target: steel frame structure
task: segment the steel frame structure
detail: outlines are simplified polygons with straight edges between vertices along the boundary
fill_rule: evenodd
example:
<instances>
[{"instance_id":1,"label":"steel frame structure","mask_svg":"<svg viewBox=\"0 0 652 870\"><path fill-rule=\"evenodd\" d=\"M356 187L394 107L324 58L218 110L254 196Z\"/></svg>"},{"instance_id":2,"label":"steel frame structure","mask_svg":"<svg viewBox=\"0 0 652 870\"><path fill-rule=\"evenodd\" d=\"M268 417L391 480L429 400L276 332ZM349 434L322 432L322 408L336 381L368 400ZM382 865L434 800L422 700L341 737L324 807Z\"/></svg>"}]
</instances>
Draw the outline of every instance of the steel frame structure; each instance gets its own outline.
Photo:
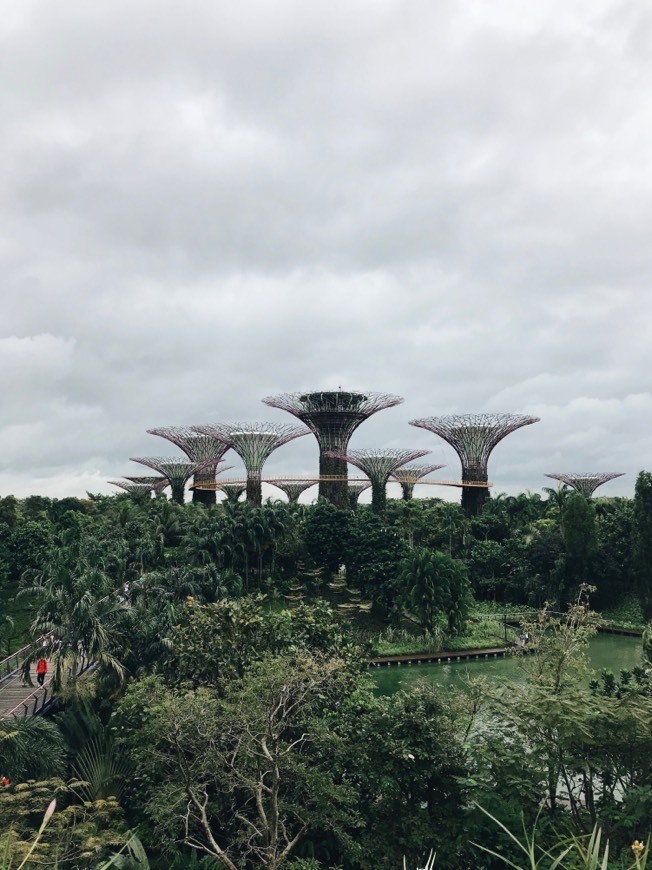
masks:
<instances>
[{"instance_id":1,"label":"steel frame structure","mask_svg":"<svg viewBox=\"0 0 652 870\"><path fill-rule=\"evenodd\" d=\"M217 489L225 493L227 502L236 503L238 502L242 493L246 491L247 483L245 479L241 481L230 481L217 484Z\"/></svg>"},{"instance_id":2,"label":"steel frame structure","mask_svg":"<svg viewBox=\"0 0 652 870\"><path fill-rule=\"evenodd\" d=\"M206 424L192 427L193 431L222 441L230 446L241 458L247 471L247 500L257 505L262 505L262 492L261 481L263 465L273 451L290 441L309 433L307 428L273 423L255 423L226 423Z\"/></svg>"},{"instance_id":3,"label":"steel frame structure","mask_svg":"<svg viewBox=\"0 0 652 870\"><path fill-rule=\"evenodd\" d=\"M354 510L357 508L359 496L372 485L370 480L362 481L364 480L354 481L349 480L347 487L347 491L348 505L350 509Z\"/></svg>"},{"instance_id":4,"label":"steel frame structure","mask_svg":"<svg viewBox=\"0 0 652 870\"><path fill-rule=\"evenodd\" d=\"M153 485L145 483L137 483L126 479L122 481L116 480L109 480L108 483L126 490L131 495L140 498L151 498L151 495L154 490Z\"/></svg>"},{"instance_id":5,"label":"steel frame structure","mask_svg":"<svg viewBox=\"0 0 652 870\"><path fill-rule=\"evenodd\" d=\"M188 427L177 426L150 428L147 433L162 437L178 446L193 462L206 463L194 474L194 483L200 483L205 480L214 480L217 473L218 466L231 445L208 435L199 435ZM216 502L216 496L214 492L209 490L195 489L192 496L192 501L213 506ZM225 466L221 471L227 470Z\"/></svg>"},{"instance_id":6,"label":"steel frame structure","mask_svg":"<svg viewBox=\"0 0 652 870\"><path fill-rule=\"evenodd\" d=\"M161 492L164 489L170 484L167 478L159 476L125 476L124 479L134 483L147 484L151 486L155 493Z\"/></svg>"},{"instance_id":7,"label":"steel frame structure","mask_svg":"<svg viewBox=\"0 0 652 870\"><path fill-rule=\"evenodd\" d=\"M451 445L460 459L462 467L462 481L488 481L488 458L498 443L509 434L522 427L539 421L538 417L522 415L498 413L452 415L411 420L410 425L426 429L441 437ZM462 506L467 517L477 516L481 511L486 498L486 492L483 488L473 487L462 487Z\"/></svg>"},{"instance_id":8,"label":"steel frame structure","mask_svg":"<svg viewBox=\"0 0 652 870\"><path fill-rule=\"evenodd\" d=\"M299 496L305 491L319 482L317 478L300 481L291 479L285 480L274 480L273 485L283 491L288 497L289 503L294 504L298 503Z\"/></svg>"},{"instance_id":9,"label":"steel frame structure","mask_svg":"<svg viewBox=\"0 0 652 870\"><path fill-rule=\"evenodd\" d=\"M424 476L446 466L442 464L433 464L431 465L418 465L401 467L393 472L391 476L395 478L401 486L403 500L411 500L413 496L414 487Z\"/></svg>"},{"instance_id":10,"label":"steel frame structure","mask_svg":"<svg viewBox=\"0 0 652 870\"><path fill-rule=\"evenodd\" d=\"M428 454L429 450L413 450L394 448L380 448L382 449L358 450L351 450L347 452L338 452L334 454L339 458L358 467L369 477L372 487L372 509L383 515L386 505L386 484L395 470L405 464Z\"/></svg>"},{"instance_id":11,"label":"steel frame structure","mask_svg":"<svg viewBox=\"0 0 652 870\"><path fill-rule=\"evenodd\" d=\"M131 457L131 461L145 465L157 471L169 481L172 491L172 500L180 504L184 504L184 490L187 482L203 465L184 458L170 457Z\"/></svg>"},{"instance_id":12,"label":"steel frame structure","mask_svg":"<svg viewBox=\"0 0 652 870\"><path fill-rule=\"evenodd\" d=\"M368 418L379 411L398 405L404 401L400 396L376 392L336 391L307 391L268 396L262 399L265 404L284 410L300 419L314 433L319 445L319 475L320 479L319 496L327 499L338 506L345 508L348 502L347 483L347 463L338 455L346 452L352 433ZM334 481L326 481L329 476Z\"/></svg>"},{"instance_id":13,"label":"steel frame structure","mask_svg":"<svg viewBox=\"0 0 652 870\"><path fill-rule=\"evenodd\" d=\"M591 498L595 490L606 482L624 475L626 473L612 472L579 472L575 473L548 473L544 475L562 482L566 484L587 497Z\"/></svg>"}]
</instances>

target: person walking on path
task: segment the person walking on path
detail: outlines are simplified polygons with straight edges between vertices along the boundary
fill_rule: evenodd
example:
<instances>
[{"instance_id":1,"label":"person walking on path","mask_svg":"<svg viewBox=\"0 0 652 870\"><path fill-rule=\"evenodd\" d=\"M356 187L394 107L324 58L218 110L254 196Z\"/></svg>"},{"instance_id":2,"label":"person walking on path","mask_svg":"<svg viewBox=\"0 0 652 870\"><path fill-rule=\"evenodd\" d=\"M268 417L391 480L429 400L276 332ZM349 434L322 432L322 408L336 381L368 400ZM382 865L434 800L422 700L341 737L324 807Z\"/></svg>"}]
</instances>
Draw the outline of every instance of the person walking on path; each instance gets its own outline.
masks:
<instances>
[{"instance_id":1,"label":"person walking on path","mask_svg":"<svg viewBox=\"0 0 652 870\"><path fill-rule=\"evenodd\" d=\"M48 667L46 659L42 657L38 660L36 668L38 686L43 686Z\"/></svg>"}]
</instances>

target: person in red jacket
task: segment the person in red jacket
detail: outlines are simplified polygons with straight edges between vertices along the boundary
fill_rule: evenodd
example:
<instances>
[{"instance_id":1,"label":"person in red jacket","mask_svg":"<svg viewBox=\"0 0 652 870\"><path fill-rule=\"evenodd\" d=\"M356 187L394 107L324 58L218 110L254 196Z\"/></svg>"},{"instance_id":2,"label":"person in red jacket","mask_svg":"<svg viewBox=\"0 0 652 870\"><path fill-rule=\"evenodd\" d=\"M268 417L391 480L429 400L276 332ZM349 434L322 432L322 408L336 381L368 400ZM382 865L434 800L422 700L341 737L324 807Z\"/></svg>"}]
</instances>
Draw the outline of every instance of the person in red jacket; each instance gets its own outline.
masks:
<instances>
[{"instance_id":1,"label":"person in red jacket","mask_svg":"<svg viewBox=\"0 0 652 870\"><path fill-rule=\"evenodd\" d=\"M42 686L44 682L48 667L47 666L47 662L45 658L40 658L37 663L36 669L38 686Z\"/></svg>"}]
</instances>

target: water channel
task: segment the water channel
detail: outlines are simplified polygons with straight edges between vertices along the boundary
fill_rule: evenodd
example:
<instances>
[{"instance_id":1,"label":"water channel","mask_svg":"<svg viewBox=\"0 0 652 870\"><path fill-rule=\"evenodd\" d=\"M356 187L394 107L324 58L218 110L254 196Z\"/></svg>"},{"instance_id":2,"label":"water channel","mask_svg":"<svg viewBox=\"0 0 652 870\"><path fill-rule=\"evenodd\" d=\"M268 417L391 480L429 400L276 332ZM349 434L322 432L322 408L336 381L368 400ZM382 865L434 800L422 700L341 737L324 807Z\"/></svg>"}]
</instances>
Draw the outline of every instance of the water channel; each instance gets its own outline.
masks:
<instances>
[{"instance_id":1,"label":"water channel","mask_svg":"<svg viewBox=\"0 0 652 870\"><path fill-rule=\"evenodd\" d=\"M444 687L464 688L467 677L483 676L496 681L504 680L521 681L524 677L517 656L506 656L501 658L482 659L440 664L435 663L372 668L371 673L376 683L378 694L389 695L401 689L409 689L410 685L419 680L433 681ZM588 654L592 667L598 672L604 668L609 669L617 676L621 670L630 670L641 664L642 643L640 638L616 635L601 634L595 636L590 640Z\"/></svg>"}]
</instances>

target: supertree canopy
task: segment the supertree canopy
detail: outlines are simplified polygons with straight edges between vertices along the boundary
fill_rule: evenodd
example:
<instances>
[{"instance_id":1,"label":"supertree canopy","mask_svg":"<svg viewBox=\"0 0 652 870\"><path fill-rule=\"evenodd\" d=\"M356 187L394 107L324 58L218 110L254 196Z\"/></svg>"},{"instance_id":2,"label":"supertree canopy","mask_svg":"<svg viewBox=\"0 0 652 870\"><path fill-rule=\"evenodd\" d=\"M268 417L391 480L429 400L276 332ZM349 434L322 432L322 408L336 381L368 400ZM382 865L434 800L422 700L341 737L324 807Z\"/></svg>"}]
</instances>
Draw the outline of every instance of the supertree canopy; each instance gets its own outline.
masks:
<instances>
[{"instance_id":1,"label":"supertree canopy","mask_svg":"<svg viewBox=\"0 0 652 870\"><path fill-rule=\"evenodd\" d=\"M347 494L349 507L353 510L357 507L359 495L371 486L371 481L367 480L367 481L360 480L358 481L349 481L347 487Z\"/></svg>"},{"instance_id":2,"label":"supertree canopy","mask_svg":"<svg viewBox=\"0 0 652 870\"><path fill-rule=\"evenodd\" d=\"M194 431L223 441L233 448L243 460L247 473L247 500L257 505L262 504L261 474L264 463L274 450L297 437L308 434L308 430L302 427L270 423L217 423L193 427Z\"/></svg>"},{"instance_id":3,"label":"supertree canopy","mask_svg":"<svg viewBox=\"0 0 652 870\"><path fill-rule=\"evenodd\" d=\"M117 480L111 480L107 482L110 484L122 488L134 496L145 498L151 498L151 494L154 488L151 484L141 483L137 483L126 479L121 481Z\"/></svg>"},{"instance_id":4,"label":"supertree canopy","mask_svg":"<svg viewBox=\"0 0 652 870\"><path fill-rule=\"evenodd\" d=\"M231 481L220 484L219 488L225 493L227 502L236 503L242 494L246 490L247 484L246 480L241 481Z\"/></svg>"},{"instance_id":5,"label":"supertree canopy","mask_svg":"<svg viewBox=\"0 0 652 870\"><path fill-rule=\"evenodd\" d=\"M230 449L231 445L223 440L204 434L198 434L188 427L160 427L147 430L148 433L165 438L176 445L193 461L197 463L205 463L194 475L194 484L215 480L217 467L226 452ZM193 490L192 501L207 504L216 504L216 493L214 489L204 489L198 488Z\"/></svg>"},{"instance_id":6,"label":"supertree canopy","mask_svg":"<svg viewBox=\"0 0 652 870\"><path fill-rule=\"evenodd\" d=\"M482 484L486 484L488 480L487 468L489 456L498 443L510 433L523 426L538 422L539 418L530 416L510 414L467 414L425 418L410 421L410 425L426 429L440 436L454 448L460 459L462 467L462 483L468 483L462 489L462 506L467 516L474 516L480 513L486 497L486 490Z\"/></svg>"},{"instance_id":7,"label":"supertree canopy","mask_svg":"<svg viewBox=\"0 0 652 870\"><path fill-rule=\"evenodd\" d=\"M184 491L187 481L202 467L202 463L196 463L184 458L168 457L132 457L131 461L138 462L156 470L169 481L172 491L172 499L179 504L184 504Z\"/></svg>"},{"instance_id":8,"label":"supertree canopy","mask_svg":"<svg viewBox=\"0 0 652 870\"><path fill-rule=\"evenodd\" d=\"M345 453L338 453L339 458L358 467L369 477L372 487L372 508L379 513L384 513L386 502L386 485L390 476L401 466L427 454L428 450L381 449L371 450L351 450Z\"/></svg>"},{"instance_id":9,"label":"supertree canopy","mask_svg":"<svg viewBox=\"0 0 652 870\"><path fill-rule=\"evenodd\" d=\"M402 403L403 399L394 395L375 392L352 392L339 390L326 391L299 392L265 397L262 401L266 404L286 411L297 417L308 426L317 439L320 451L319 467L320 481L319 496L325 498L340 507L346 507L348 502L347 487L348 476L346 460L339 455L346 452L351 436L358 426L376 412Z\"/></svg>"},{"instance_id":10,"label":"supertree canopy","mask_svg":"<svg viewBox=\"0 0 652 870\"><path fill-rule=\"evenodd\" d=\"M282 490L288 497L290 503L297 503L299 496L306 490L317 483L318 479L305 480L301 481L297 480L280 480L273 479L272 484Z\"/></svg>"},{"instance_id":11,"label":"supertree canopy","mask_svg":"<svg viewBox=\"0 0 652 870\"><path fill-rule=\"evenodd\" d=\"M544 475L557 480L568 485L584 495L589 499L598 487L611 480L624 475L624 473L611 472L595 473L581 472L579 473L552 473Z\"/></svg>"},{"instance_id":12,"label":"supertree canopy","mask_svg":"<svg viewBox=\"0 0 652 870\"><path fill-rule=\"evenodd\" d=\"M404 500L408 500L412 499L415 484L428 474L446 466L439 464L421 465L405 466L394 471L391 476L395 478L400 483Z\"/></svg>"},{"instance_id":13,"label":"supertree canopy","mask_svg":"<svg viewBox=\"0 0 652 870\"><path fill-rule=\"evenodd\" d=\"M148 484L156 493L160 492L170 484L167 478L159 476L125 476L125 479L134 483L141 484Z\"/></svg>"}]
</instances>

